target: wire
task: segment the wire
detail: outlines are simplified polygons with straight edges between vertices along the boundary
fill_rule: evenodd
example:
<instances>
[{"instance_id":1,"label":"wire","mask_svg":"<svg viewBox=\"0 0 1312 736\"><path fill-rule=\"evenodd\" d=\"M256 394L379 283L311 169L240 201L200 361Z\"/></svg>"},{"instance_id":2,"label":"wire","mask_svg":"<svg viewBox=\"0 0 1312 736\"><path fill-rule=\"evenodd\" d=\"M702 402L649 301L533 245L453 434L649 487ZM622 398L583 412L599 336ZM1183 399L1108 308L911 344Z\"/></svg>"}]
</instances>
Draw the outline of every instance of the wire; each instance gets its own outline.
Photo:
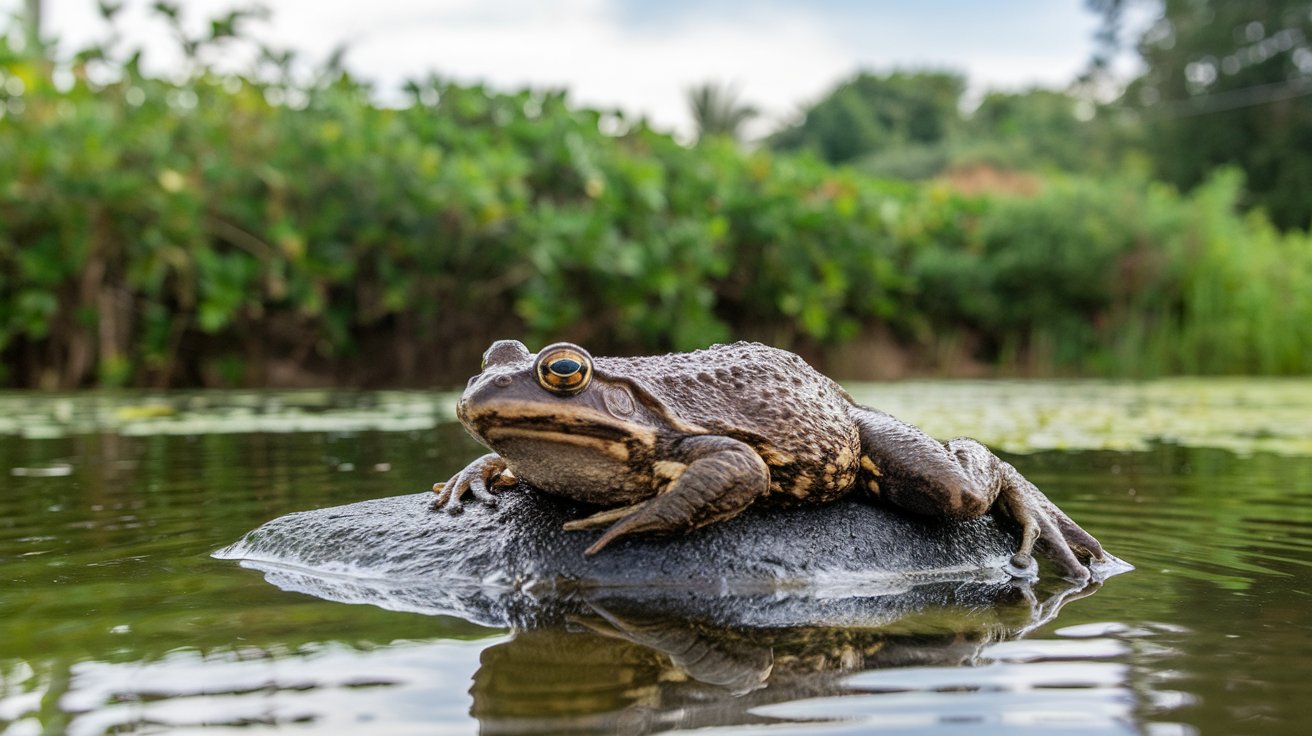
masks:
<instances>
[{"instance_id":1,"label":"wire","mask_svg":"<svg viewBox=\"0 0 1312 736\"><path fill-rule=\"evenodd\" d=\"M1171 100L1140 107L1114 106L1114 109L1142 112L1150 110L1164 111L1167 117L1184 118L1217 113L1301 97L1312 94L1312 77L1281 81L1206 95L1200 95L1184 100Z\"/></svg>"}]
</instances>

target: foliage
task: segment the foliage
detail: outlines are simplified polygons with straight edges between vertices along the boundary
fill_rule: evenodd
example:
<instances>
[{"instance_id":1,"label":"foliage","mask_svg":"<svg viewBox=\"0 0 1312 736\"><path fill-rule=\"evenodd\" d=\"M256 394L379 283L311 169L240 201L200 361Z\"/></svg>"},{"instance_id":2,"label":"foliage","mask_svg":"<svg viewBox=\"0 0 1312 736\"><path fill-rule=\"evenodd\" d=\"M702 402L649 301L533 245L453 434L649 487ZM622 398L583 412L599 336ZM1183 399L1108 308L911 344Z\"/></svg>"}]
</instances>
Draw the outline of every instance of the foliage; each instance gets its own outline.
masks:
<instances>
[{"instance_id":1,"label":"foliage","mask_svg":"<svg viewBox=\"0 0 1312 736\"><path fill-rule=\"evenodd\" d=\"M1064 171L1087 171L1106 167L1104 162L1095 160L1106 149L1091 145L1097 129L1080 118L1079 109L1083 104L1092 115L1092 105L1086 105L1072 95L1059 91L1037 88L1018 93L989 92L966 121L962 144L968 150L955 156L958 164L968 158L983 159L1000 166L1030 169L1055 168Z\"/></svg>"},{"instance_id":2,"label":"foliage","mask_svg":"<svg viewBox=\"0 0 1312 736\"><path fill-rule=\"evenodd\" d=\"M849 163L874 176L913 180L928 179L947 171L983 165L1012 169L1097 173L1110 171L1121 164L1129 138L1120 119L1108 115L1098 116L1097 106L1078 88L1066 91L1035 88L1019 92L988 92L972 112L963 113L964 77L946 72L896 72L883 75L865 73L842 83L805 111L802 121L775 133L766 142L777 151L808 150L833 163Z\"/></svg>"},{"instance_id":3,"label":"foliage","mask_svg":"<svg viewBox=\"0 0 1312 736\"><path fill-rule=\"evenodd\" d=\"M944 342L971 346L971 357L1020 370L1101 373L1305 371L1312 367L1311 250L1304 235L1275 232L1260 216L1235 216L1241 181L1229 175L1189 197L1141 181L1050 178L1037 196L962 195L941 183L890 182L803 155L741 151L730 139L711 137L692 149L618 115L572 107L562 93L533 91L505 94L430 78L410 82L405 105L384 108L336 62L303 79L287 56L268 52L250 75L219 73L205 63L217 45L240 41L240 15L196 37L183 37L191 74L173 81L144 75L137 55L97 47L55 70L0 45L0 383L25 386L446 382L467 374L491 336L581 340L601 353L691 348L735 337L760 338L823 359L827 349L881 331L932 363ZM907 122L898 135L929 137L933 128Z\"/></svg>"},{"instance_id":4,"label":"foliage","mask_svg":"<svg viewBox=\"0 0 1312 736\"><path fill-rule=\"evenodd\" d=\"M951 126L958 117L957 106L965 87L964 77L946 72L896 72L878 75L863 72L840 84L828 95L807 109L802 121L775 134L769 142L776 150L791 151L802 150L811 151L830 163L846 163L908 145L932 145L948 139Z\"/></svg>"},{"instance_id":5,"label":"foliage","mask_svg":"<svg viewBox=\"0 0 1312 736\"><path fill-rule=\"evenodd\" d=\"M1312 223L1312 199L1306 195L1312 187L1312 3L1307 0L1271 0L1241 3L1216 0L1166 0L1152 3L1162 16L1137 39L1137 51L1147 69L1126 91L1123 104L1142 117L1146 138L1144 147L1158 176L1187 189L1205 181L1218 166L1236 166L1247 175L1249 203L1265 209L1277 226L1307 229ZM1106 18L1108 42L1114 45L1120 20L1130 0L1094 0L1090 4Z\"/></svg>"},{"instance_id":6,"label":"foliage","mask_svg":"<svg viewBox=\"0 0 1312 736\"><path fill-rule=\"evenodd\" d=\"M928 307L937 324L966 325L983 338L982 353L1021 369L1042 370L1044 366L1067 366L1085 374L1134 375L1171 373L1296 374L1312 368L1312 331L1303 326L1312 316L1312 301L1305 296L1312 281L1312 240L1300 233L1281 234L1259 215L1237 215L1243 176L1228 169L1186 198L1164 185L1131 180L1053 180L1034 198L996 200L980 223L974 240L958 251L930 249L915 263L916 282L942 297Z\"/></svg>"}]
</instances>

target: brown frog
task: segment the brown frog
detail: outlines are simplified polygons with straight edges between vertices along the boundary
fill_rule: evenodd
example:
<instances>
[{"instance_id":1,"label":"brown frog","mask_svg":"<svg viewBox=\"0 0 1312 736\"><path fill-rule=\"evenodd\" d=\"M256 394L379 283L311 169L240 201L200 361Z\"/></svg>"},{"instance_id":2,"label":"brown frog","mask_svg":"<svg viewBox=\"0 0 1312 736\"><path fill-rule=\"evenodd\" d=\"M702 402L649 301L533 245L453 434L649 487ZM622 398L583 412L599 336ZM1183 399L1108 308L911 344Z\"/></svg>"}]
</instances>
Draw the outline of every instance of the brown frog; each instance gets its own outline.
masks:
<instances>
[{"instance_id":1,"label":"brown frog","mask_svg":"<svg viewBox=\"0 0 1312 736\"><path fill-rule=\"evenodd\" d=\"M470 379L456 410L462 424L494 453L480 457L435 489L439 494L433 507L458 511L465 493L493 504L492 489L522 481L544 491L581 502L614 508L565 524L568 530L610 526L586 551L593 555L617 538L637 533L686 531L733 517L755 502L824 502L858 490L920 515L964 521L994 510L1018 523L1022 538L1011 565L1030 570L1037 542L1070 578L1087 579L1089 561L1105 559L1100 545L1011 466L973 439L961 438L942 443L890 415L856 404L845 390L790 352L754 343L720 345L689 353L648 357L594 358L580 346L557 342L534 355L519 341L499 340L485 352L482 372Z\"/></svg>"}]
</instances>

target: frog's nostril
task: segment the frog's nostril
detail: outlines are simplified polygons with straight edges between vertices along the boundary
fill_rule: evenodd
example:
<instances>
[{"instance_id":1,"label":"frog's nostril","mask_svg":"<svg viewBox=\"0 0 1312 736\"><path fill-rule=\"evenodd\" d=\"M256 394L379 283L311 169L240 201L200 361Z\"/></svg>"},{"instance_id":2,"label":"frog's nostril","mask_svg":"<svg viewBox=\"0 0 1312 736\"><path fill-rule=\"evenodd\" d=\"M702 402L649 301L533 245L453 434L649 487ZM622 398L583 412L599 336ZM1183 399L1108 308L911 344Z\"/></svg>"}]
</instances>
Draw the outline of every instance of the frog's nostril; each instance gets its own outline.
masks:
<instances>
[{"instance_id":1,"label":"frog's nostril","mask_svg":"<svg viewBox=\"0 0 1312 736\"><path fill-rule=\"evenodd\" d=\"M510 375L502 374L493 379L493 383L497 386L503 388L508 387L512 382L512 378Z\"/></svg>"},{"instance_id":2,"label":"frog's nostril","mask_svg":"<svg viewBox=\"0 0 1312 736\"><path fill-rule=\"evenodd\" d=\"M477 380L479 376L475 375L468 379L466 386L466 389L472 387Z\"/></svg>"}]
</instances>

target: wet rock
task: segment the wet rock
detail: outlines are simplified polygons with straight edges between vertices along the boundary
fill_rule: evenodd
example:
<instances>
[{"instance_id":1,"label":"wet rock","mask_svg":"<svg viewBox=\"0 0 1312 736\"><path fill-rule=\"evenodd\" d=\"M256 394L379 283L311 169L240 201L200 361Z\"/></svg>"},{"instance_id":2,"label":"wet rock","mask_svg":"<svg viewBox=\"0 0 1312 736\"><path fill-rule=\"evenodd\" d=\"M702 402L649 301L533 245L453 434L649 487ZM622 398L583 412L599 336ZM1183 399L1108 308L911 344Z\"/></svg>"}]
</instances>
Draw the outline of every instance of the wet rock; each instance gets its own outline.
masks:
<instances>
[{"instance_id":1,"label":"wet rock","mask_svg":"<svg viewBox=\"0 0 1312 736\"><path fill-rule=\"evenodd\" d=\"M568 616L590 600L641 602L645 609L684 613L693 607L701 618L726 624L775 625L822 620L836 624L894 617L931 605L979 606L1016 593L1016 582L1003 570L1017 542L1012 531L987 517L967 522L939 522L912 517L856 500L790 509L751 509L738 518L679 536L621 539L591 558L582 553L601 531L563 532L563 522L583 516L590 510L523 488L502 492L495 508L471 501L460 514L429 510L433 494L414 494L290 514L270 521L214 555L262 570L275 585L334 600L368 603L391 609L457 615L486 625L532 625Z\"/></svg>"}]
</instances>

